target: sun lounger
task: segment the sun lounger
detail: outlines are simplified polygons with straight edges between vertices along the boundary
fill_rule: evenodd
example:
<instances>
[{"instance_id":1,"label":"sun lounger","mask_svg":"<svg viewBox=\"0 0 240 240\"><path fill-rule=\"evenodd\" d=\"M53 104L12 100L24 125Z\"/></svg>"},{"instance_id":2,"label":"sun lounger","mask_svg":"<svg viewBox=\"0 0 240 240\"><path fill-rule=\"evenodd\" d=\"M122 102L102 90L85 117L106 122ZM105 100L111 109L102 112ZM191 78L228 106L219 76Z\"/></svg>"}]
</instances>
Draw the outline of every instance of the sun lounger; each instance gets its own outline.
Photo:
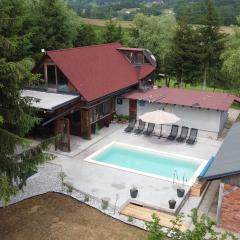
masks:
<instances>
[{"instance_id":1,"label":"sun lounger","mask_svg":"<svg viewBox=\"0 0 240 240\"><path fill-rule=\"evenodd\" d=\"M139 134L141 134L143 131L145 127L145 122L144 122L141 120L139 120L139 123L137 129L135 129L134 133Z\"/></svg>"},{"instance_id":2,"label":"sun lounger","mask_svg":"<svg viewBox=\"0 0 240 240\"><path fill-rule=\"evenodd\" d=\"M184 126L183 126L181 130L180 136L176 139L178 142L184 142L186 139L188 134L189 128Z\"/></svg>"},{"instance_id":3,"label":"sun lounger","mask_svg":"<svg viewBox=\"0 0 240 240\"><path fill-rule=\"evenodd\" d=\"M169 140L173 141L176 137L178 133L179 126L177 125L172 125L171 131L168 137L166 138Z\"/></svg>"},{"instance_id":4,"label":"sun lounger","mask_svg":"<svg viewBox=\"0 0 240 240\"><path fill-rule=\"evenodd\" d=\"M155 124L153 123L148 123L148 127L147 128L143 133L144 135L149 136L151 135L155 127Z\"/></svg>"},{"instance_id":5,"label":"sun lounger","mask_svg":"<svg viewBox=\"0 0 240 240\"><path fill-rule=\"evenodd\" d=\"M137 120L133 119L129 121L129 123L128 127L127 127L123 130L128 133L132 131L133 130L136 123L136 121Z\"/></svg>"},{"instance_id":6,"label":"sun lounger","mask_svg":"<svg viewBox=\"0 0 240 240\"><path fill-rule=\"evenodd\" d=\"M198 132L198 129L192 128L191 128L189 137L188 138L186 142L191 145L193 145L196 141L197 136Z\"/></svg>"}]
</instances>

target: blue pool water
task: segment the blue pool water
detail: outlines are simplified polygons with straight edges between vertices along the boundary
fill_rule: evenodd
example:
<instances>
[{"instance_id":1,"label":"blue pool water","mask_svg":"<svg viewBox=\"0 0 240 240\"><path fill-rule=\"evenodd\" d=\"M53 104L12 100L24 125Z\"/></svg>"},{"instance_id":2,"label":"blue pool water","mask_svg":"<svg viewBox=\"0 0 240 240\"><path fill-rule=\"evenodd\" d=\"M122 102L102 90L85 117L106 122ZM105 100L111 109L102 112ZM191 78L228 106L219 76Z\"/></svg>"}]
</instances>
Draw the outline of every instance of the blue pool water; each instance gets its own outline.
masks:
<instances>
[{"instance_id":1,"label":"blue pool water","mask_svg":"<svg viewBox=\"0 0 240 240\"><path fill-rule=\"evenodd\" d=\"M201 162L193 160L188 160L180 158L169 156L161 155L160 153L150 152L129 147L117 145L112 145L94 157L94 160L104 163L126 168L157 175L169 178L173 178L174 171L176 170L178 175L179 180L182 181L183 176L185 175L188 181L190 180L196 170L200 166Z\"/></svg>"}]
</instances>

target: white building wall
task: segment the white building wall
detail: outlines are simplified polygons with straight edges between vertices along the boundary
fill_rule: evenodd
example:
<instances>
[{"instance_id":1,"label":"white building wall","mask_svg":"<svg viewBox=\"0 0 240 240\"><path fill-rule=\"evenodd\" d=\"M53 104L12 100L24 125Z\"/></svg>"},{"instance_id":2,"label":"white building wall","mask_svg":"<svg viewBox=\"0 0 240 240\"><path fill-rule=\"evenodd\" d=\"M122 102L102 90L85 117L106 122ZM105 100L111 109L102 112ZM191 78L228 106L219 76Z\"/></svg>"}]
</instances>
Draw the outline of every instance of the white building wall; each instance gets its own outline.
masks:
<instances>
[{"instance_id":1,"label":"white building wall","mask_svg":"<svg viewBox=\"0 0 240 240\"><path fill-rule=\"evenodd\" d=\"M220 127L219 131L221 132L222 131L224 127L226 122L227 122L228 116L228 112L227 111L223 111L222 113L221 111L220 123Z\"/></svg>"},{"instance_id":2,"label":"white building wall","mask_svg":"<svg viewBox=\"0 0 240 240\"><path fill-rule=\"evenodd\" d=\"M182 119L176 125L182 126L186 126L190 128L197 128L199 131L199 137L205 137L210 138L217 139L219 133L222 129L222 127L225 123L227 119L227 114L224 114L220 111L195 108L186 107L186 106L171 105L167 104L151 103L145 102L145 106L140 106L139 102L137 107L138 117L146 112L153 111L159 109L163 109L176 115ZM164 134L168 134L170 130L170 127L164 126L163 131Z\"/></svg>"},{"instance_id":3,"label":"white building wall","mask_svg":"<svg viewBox=\"0 0 240 240\"><path fill-rule=\"evenodd\" d=\"M154 103L145 102L144 106L141 106L138 102L137 112L139 116L147 112L156 110L163 109L169 112L173 113L181 119L176 125L182 126L186 126L190 128L197 128L199 131L199 137L205 137L210 138L217 139L218 135L221 130L227 119L227 114L220 111L195 108L190 108L190 107L174 105ZM164 126L163 131L164 134L168 134L170 130L170 127Z\"/></svg>"},{"instance_id":4,"label":"white building wall","mask_svg":"<svg viewBox=\"0 0 240 240\"><path fill-rule=\"evenodd\" d=\"M227 112L223 112L214 110L201 109L197 108L193 108L182 106L165 104L153 103L145 102L144 106L141 106L138 100L137 107L137 115L138 117L144 113L164 108L166 111L171 112L182 119L177 123L179 126L186 126L190 128L196 128L199 130L198 137L204 137L216 139L218 138L219 132L221 132L227 120L228 114ZM116 113L119 115L129 115L129 99L123 99L123 105L116 104ZM168 135L172 126L163 126L163 134ZM160 133L160 126L156 126L155 132ZM180 134L180 129L179 132Z\"/></svg>"},{"instance_id":5,"label":"white building wall","mask_svg":"<svg viewBox=\"0 0 240 240\"><path fill-rule=\"evenodd\" d=\"M127 99L122 99L122 104L118 104L117 102L117 98L116 101L116 106L115 104L116 108L115 107L116 111L116 114L119 115L128 116L129 114L129 100Z\"/></svg>"}]
</instances>

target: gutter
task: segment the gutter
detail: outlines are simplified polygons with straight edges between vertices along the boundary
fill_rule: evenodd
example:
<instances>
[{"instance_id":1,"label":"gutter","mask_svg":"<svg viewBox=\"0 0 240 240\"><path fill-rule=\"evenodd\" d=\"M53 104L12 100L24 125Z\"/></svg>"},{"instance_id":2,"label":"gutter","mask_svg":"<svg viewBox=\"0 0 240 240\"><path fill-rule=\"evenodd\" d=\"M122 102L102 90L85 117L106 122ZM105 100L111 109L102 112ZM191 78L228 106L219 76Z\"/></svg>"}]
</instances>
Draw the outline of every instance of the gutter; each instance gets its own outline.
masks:
<instances>
[{"instance_id":1,"label":"gutter","mask_svg":"<svg viewBox=\"0 0 240 240\"><path fill-rule=\"evenodd\" d=\"M240 170L236 171L235 171L227 173L218 174L205 177L204 176L202 177L199 176L199 180L204 180L208 181L220 179L224 177L226 177L234 175L240 174Z\"/></svg>"}]
</instances>

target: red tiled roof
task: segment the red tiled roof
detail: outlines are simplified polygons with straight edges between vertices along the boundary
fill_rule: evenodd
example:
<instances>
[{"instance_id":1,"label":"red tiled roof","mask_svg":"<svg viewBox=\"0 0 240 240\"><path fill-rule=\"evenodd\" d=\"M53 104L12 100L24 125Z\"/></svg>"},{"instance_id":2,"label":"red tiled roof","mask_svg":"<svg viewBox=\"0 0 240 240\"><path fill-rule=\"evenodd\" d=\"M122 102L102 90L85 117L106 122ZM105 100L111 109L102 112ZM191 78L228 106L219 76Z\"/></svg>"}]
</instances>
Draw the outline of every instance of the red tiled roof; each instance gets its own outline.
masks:
<instances>
[{"instance_id":1,"label":"red tiled roof","mask_svg":"<svg viewBox=\"0 0 240 240\"><path fill-rule=\"evenodd\" d=\"M151 74L155 69L155 67L153 65L149 64L143 64L140 69L139 74L139 79L142 79Z\"/></svg>"},{"instance_id":2,"label":"red tiled roof","mask_svg":"<svg viewBox=\"0 0 240 240\"><path fill-rule=\"evenodd\" d=\"M195 107L218 110L223 111L227 111L230 107L234 101L240 102L240 98L226 93L209 92L205 91L190 90L175 88L170 88L164 87L162 88L152 89L146 92L134 91L127 94L123 95L124 98L154 102L169 104L173 104L185 106Z\"/></svg>"},{"instance_id":3,"label":"red tiled roof","mask_svg":"<svg viewBox=\"0 0 240 240\"><path fill-rule=\"evenodd\" d=\"M138 83L137 71L117 49L123 46L119 43L114 43L110 44L106 44L75 48L51 51L48 51L47 54L84 98L88 101L92 101L104 96L136 84ZM141 78L149 74L150 68L151 67L147 66L141 71ZM153 72L155 68L151 68Z\"/></svg>"}]
</instances>

